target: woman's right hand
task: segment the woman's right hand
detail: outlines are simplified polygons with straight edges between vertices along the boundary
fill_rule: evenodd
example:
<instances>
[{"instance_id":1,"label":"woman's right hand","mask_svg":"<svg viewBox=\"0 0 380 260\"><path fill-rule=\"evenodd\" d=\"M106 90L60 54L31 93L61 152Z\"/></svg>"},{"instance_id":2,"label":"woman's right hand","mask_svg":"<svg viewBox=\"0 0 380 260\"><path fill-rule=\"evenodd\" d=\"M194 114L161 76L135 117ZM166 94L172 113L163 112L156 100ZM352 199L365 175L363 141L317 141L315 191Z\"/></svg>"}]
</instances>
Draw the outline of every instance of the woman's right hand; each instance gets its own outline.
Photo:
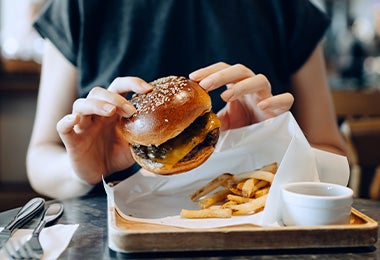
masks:
<instances>
[{"instance_id":1,"label":"woman's right hand","mask_svg":"<svg viewBox=\"0 0 380 260\"><path fill-rule=\"evenodd\" d=\"M124 138L118 123L121 117L130 117L135 111L135 107L122 96L129 92L144 93L150 91L152 87L142 79L134 77L121 77L115 79L107 89L99 87L94 87L90 92L86 98L77 99L73 104L72 113L62 118L57 124L57 130L62 141L65 146L73 169L79 178L90 184L95 184L101 181L102 177L127 168L131 166L134 162L130 152L129 144Z\"/></svg>"}]
</instances>

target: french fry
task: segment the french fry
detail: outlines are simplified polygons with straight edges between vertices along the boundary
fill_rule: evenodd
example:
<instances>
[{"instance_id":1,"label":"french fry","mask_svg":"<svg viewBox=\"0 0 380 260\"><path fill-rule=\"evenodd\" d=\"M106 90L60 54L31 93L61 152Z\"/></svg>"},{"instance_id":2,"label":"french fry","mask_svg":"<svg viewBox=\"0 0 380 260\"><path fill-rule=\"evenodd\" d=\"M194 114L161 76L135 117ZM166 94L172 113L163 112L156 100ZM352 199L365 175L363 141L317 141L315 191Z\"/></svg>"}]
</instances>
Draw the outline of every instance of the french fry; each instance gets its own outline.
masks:
<instances>
[{"instance_id":1,"label":"french fry","mask_svg":"<svg viewBox=\"0 0 380 260\"><path fill-rule=\"evenodd\" d=\"M243 196L242 191L242 190L235 187L231 187L228 189L232 192L231 193L239 196Z\"/></svg>"},{"instance_id":2,"label":"french fry","mask_svg":"<svg viewBox=\"0 0 380 260\"><path fill-rule=\"evenodd\" d=\"M238 174L234 175L233 179L237 182L247 179L252 178L262 180L264 180L271 183L273 182L274 176L275 174L271 172L267 171L259 170L255 170L253 171L245 172Z\"/></svg>"},{"instance_id":3,"label":"french fry","mask_svg":"<svg viewBox=\"0 0 380 260\"><path fill-rule=\"evenodd\" d=\"M267 196L268 195L264 195L262 196L245 203L235 205L231 205L232 213L234 215L242 215L253 214L257 210L264 207L266 202Z\"/></svg>"},{"instance_id":4,"label":"french fry","mask_svg":"<svg viewBox=\"0 0 380 260\"><path fill-rule=\"evenodd\" d=\"M268 171L272 173L276 173L278 168L278 166L277 162L273 162L273 163L267 165L261 168L261 170L266 171Z\"/></svg>"},{"instance_id":5,"label":"french fry","mask_svg":"<svg viewBox=\"0 0 380 260\"><path fill-rule=\"evenodd\" d=\"M249 202L252 199L250 198L241 196L231 194L227 195L227 197L228 202L229 201L233 201L237 203L238 204Z\"/></svg>"},{"instance_id":6,"label":"french fry","mask_svg":"<svg viewBox=\"0 0 380 260\"><path fill-rule=\"evenodd\" d=\"M202 187L194 192L190 195L190 199L193 201L197 201L199 199L203 196L213 191L219 187L219 186L223 186L228 180L232 179L233 175L228 173L226 173L219 175L219 176L212 180Z\"/></svg>"},{"instance_id":7,"label":"french fry","mask_svg":"<svg viewBox=\"0 0 380 260\"><path fill-rule=\"evenodd\" d=\"M251 196L255 190L255 186L254 179L251 178L244 181L244 183L242 187L242 195L247 198L251 197Z\"/></svg>"},{"instance_id":8,"label":"french fry","mask_svg":"<svg viewBox=\"0 0 380 260\"><path fill-rule=\"evenodd\" d=\"M267 186L267 187L260 189L255 192L255 198L256 198L260 197L269 193L270 186Z\"/></svg>"},{"instance_id":9,"label":"french fry","mask_svg":"<svg viewBox=\"0 0 380 260\"><path fill-rule=\"evenodd\" d=\"M278 167L277 163L275 162L258 169L233 175L228 173L221 174L190 195L191 201L198 201L199 210L189 210L183 209L181 212L181 217L186 218L228 218L234 215L244 215L256 213L264 209L268 194L276 172ZM221 189L211 194L210 193L219 187Z\"/></svg>"},{"instance_id":10,"label":"french fry","mask_svg":"<svg viewBox=\"0 0 380 260\"><path fill-rule=\"evenodd\" d=\"M226 202L219 207L224 208L229 208L233 205L237 205L238 203L235 201L230 200Z\"/></svg>"},{"instance_id":11,"label":"french fry","mask_svg":"<svg viewBox=\"0 0 380 260\"><path fill-rule=\"evenodd\" d=\"M208 208L216 203L224 201L227 197L227 196L230 192L229 190L224 188L203 199L201 199L198 203L199 208L203 209Z\"/></svg>"},{"instance_id":12,"label":"french fry","mask_svg":"<svg viewBox=\"0 0 380 260\"><path fill-rule=\"evenodd\" d=\"M242 190L242 189L244 185L244 181L240 181L242 182L238 182L236 185L236 188L240 190Z\"/></svg>"},{"instance_id":13,"label":"french fry","mask_svg":"<svg viewBox=\"0 0 380 260\"><path fill-rule=\"evenodd\" d=\"M182 209L180 215L183 218L231 218L232 214L232 209L228 208L206 208L208 209L192 210Z\"/></svg>"},{"instance_id":14,"label":"french fry","mask_svg":"<svg viewBox=\"0 0 380 260\"><path fill-rule=\"evenodd\" d=\"M272 184L268 182L263 180L261 180L257 182L254 188L254 192L255 192L263 188L267 187L271 185Z\"/></svg>"}]
</instances>

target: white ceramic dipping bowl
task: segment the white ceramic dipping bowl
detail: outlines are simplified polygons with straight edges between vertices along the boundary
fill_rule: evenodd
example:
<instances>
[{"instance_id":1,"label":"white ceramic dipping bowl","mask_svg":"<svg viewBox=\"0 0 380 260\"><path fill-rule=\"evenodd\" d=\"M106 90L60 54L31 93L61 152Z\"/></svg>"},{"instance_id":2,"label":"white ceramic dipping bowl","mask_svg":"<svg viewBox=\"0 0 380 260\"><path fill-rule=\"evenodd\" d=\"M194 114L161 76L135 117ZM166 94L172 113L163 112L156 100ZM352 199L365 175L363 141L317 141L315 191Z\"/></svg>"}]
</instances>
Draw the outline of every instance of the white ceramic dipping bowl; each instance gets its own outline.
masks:
<instances>
[{"instance_id":1,"label":"white ceramic dipping bowl","mask_svg":"<svg viewBox=\"0 0 380 260\"><path fill-rule=\"evenodd\" d=\"M285 226L310 226L323 225L348 224L350 220L350 216L353 199L353 191L347 187L335 184L319 182L297 182L293 183L284 184L281 188L283 203L282 219Z\"/></svg>"}]
</instances>

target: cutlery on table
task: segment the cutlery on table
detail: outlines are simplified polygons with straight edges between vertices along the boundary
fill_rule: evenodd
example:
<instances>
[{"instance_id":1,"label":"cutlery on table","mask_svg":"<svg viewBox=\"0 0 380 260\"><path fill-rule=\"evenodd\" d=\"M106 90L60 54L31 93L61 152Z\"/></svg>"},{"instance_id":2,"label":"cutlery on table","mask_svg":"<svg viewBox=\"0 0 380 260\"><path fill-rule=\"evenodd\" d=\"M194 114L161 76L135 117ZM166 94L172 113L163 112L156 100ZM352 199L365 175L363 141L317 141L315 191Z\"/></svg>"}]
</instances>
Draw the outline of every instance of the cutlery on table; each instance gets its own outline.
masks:
<instances>
[{"instance_id":1,"label":"cutlery on table","mask_svg":"<svg viewBox=\"0 0 380 260\"><path fill-rule=\"evenodd\" d=\"M0 249L3 247L10 237L15 229L21 227L30 220L43 208L45 204L45 200L42 198L37 197L32 199L28 202L18 211L16 215L4 228L0 233Z\"/></svg>"},{"instance_id":2,"label":"cutlery on table","mask_svg":"<svg viewBox=\"0 0 380 260\"><path fill-rule=\"evenodd\" d=\"M57 203L53 203L48 206L43 215L43 217L37 225L29 239L25 241L21 239L18 241L13 242L11 241L4 246L4 249L7 255L8 255L14 259L40 259L43 254L43 249L39 240L40 233L45 226L45 225L61 216L63 209L63 204L58 202Z\"/></svg>"}]
</instances>

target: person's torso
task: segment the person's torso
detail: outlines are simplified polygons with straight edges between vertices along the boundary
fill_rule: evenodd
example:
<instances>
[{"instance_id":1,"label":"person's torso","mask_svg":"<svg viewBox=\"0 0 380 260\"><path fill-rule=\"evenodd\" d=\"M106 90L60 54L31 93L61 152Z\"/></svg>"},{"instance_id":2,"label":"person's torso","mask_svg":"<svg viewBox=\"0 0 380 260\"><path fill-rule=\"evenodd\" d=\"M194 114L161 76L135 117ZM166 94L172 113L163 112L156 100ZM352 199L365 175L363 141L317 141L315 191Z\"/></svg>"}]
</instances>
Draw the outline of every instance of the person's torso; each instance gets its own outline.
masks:
<instances>
[{"instance_id":1,"label":"person's torso","mask_svg":"<svg viewBox=\"0 0 380 260\"><path fill-rule=\"evenodd\" d=\"M171 0L165 1L133 0L121 5L122 1L111 1L106 5L99 3L103 11L103 15L97 17L98 25L93 25L94 16L99 8L95 3L88 7L88 11L84 13L82 39L83 45L80 50L82 74L80 79L82 87L81 95L85 95L94 86L99 85L107 87L115 77L126 76L135 76L140 77L149 82L157 78L170 75L186 76L193 71L202 67L221 61L231 64L241 63L255 72L266 74L272 85L274 94L287 91L288 86L286 64L280 64L287 60L284 48L286 43L281 33L270 28L279 28L277 16L265 3L249 1L217 1ZM211 93L215 110L221 109L224 104L219 97L222 88Z\"/></svg>"}]
</instances>

